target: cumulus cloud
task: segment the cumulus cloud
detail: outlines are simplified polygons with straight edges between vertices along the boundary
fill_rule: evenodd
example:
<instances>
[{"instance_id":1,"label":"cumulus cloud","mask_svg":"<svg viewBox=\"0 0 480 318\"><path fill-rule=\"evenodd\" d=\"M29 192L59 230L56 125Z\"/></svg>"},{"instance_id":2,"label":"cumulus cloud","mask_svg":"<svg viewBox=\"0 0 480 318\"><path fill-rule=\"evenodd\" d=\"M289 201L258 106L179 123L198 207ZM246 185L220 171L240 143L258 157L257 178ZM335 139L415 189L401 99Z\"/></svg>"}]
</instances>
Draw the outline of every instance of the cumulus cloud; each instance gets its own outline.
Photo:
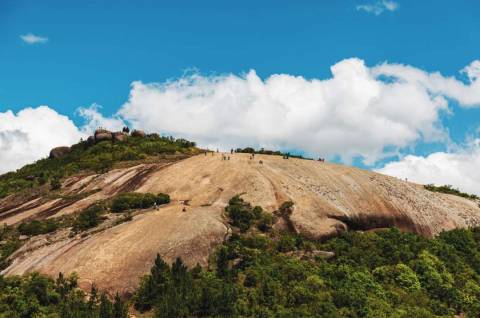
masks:
<instances>
[{"instance_id":1,"label":"cumulus cloud","mask_svg":"<svg viewBox=\"0 0 480 318\"><path fill-rule=\"evenodd\" d=\"M385 63L375 67L372 70L372 74L377 77L383 76L392 78L399 83L405 83L414 85L434 96L441 98L447 97L458 101L462 106L471 107L476 107L480 106L480 61L476 60L462 70L461 72L467 74L470 82L466 84L459 80L453 77L445 77L438 72L430 73L414 67L407 65Z\"/></svg>"},{"instance_id":2,"label":"cumulus cloud","mask_svg":"<svg viewBox=\"0 0 480 318\"><path fill-rule=\"evenodd\" d=\"M471 82L474 82L480 79L480 60L475 60L469 65L465 67L462 71L462 73L465 73Z\"/></svg>"},{"instance_id":3,"label":"cumulus cloud","mask_svg":"<svg viewBox=\"0 0 480 318\"><path fill-rule=\"evenodd\" d=\"M46 106L42 106L35 108L26 108L15 114L12 111L0 112L0 173L11 171L48 155L51 148L63 145L70 145L78 141L80 138L85 136L68 117L59 114L54 110Z\"/></svg>"},{"instance_id":4,"label":"cumulus cloud","mask_svg":"<svg viewBox=\"0 0 480 318\"><path fill-rule=\"evenodd\" d=\"M433 184L440 185L449 184L466 192L480 195L480 171L477 166L480 161L480 139L475 139L468 144L465 148L452 152L439 152L433 153L425 157L421 156L409 155L399 161L386 164L383 168L376 170L377 172L401 178L408 178L409 180L423 184Z\"/></svg>"},{"instance_id":5,"label":"cumulus cloud","mask_svg":"<svg viewBox=\"0 0 480 318\"><path fill-rule=\"evenodd\" d=\"M399 7L398 3L394 1L382 0L384 1L377 1L377 2L358 5L356 8L359 11L364 11L368 13L371 13L375 15L379 15L383 13L384 11L388 11L392 12L397 10Z\"/></svg>"},{"instance_id":6,"label":"cumulus cloud","mask_svg":"<svg viewBox=\"0 0 480 318\"><path fill-rule=\"evenodd\" d=\"M80 116L84 118L85 122L81 129L86 134L90 134L98 128L101 128L113 131L118 131L122 129L126 125L124 121L120 118L118 116L108 117L103 116L100 111L101 110L101 106L97 104L93 104L89 107L83 107L79 108L77 112Z\"/></svg>"},{"instance_id":7,"label":"cumulus cloud","mask_svg":"<svg viewBox=\"0 0 480 318\"><path fill-rule=\"evenodd\" d=\"M449 101L455 99L462 107L472 107L480 105L480 80L478 74L478 61L473 62L462 70L469 79L467 83L452 77L446 77L438 73L430 73L411 66L387 63L368 68L361 59L351 58L339 62L331 67L331 77L323 79L311 79L285 74L276 74L264 79L260 78L254 70L242 75L231 74L211 76L205 76L195 73L161 83L132 82L129 98L113 116L102 116L100 107L95 104L77 111L86 121L86 125L78 128L67 118L47 107L29 108L17 114L10 112L0 113L0 138L2 150L0 162L3 167L0 171L17 168L26 163L46 155L52 147L74 143L100 126L112 130L118 130L126 124L139 129L182 137L196 141L203 147L227 149L247 146L262 147L287 151L300 150L311 156L320 156L331 159L338 158L347 164L357 157L369 166L383 159L411 151L417 143L449 142L448 130L442 126L440 119L443 113L451 114L454 110L449 108ZM37 123L38 114L43 114L51 119Z\"/></svg>"},{"instance_id":8,"label":"cumulus cloud","mask_svg":"<svg viewBox=\"0 0 480 318\"><path fill-rule=\"evenodd\" d=\"M48 42L48 38L46 37L40 36L30 33L24 35L20 35L21 40L28 44L42 44Z\"/></svg>"},{"instance_id":9,"label":"cumulus cloud","mask_svg":"<svg viewBox=\"0 0 480 318\"><path fill-rule=\"evenodd\" d=\"M262 81L253 70L244 75L203 76L195 74L163 83L133 82L128 102L123 105L118 114L136 127L151 131L164 132L193 139L203 145L228 149L234 146L245 146L250 145L281 149L300 149L310 154L330 157L340 156L343 161L348 162L355 157L362 157L365 163L371 164L419 141L445 141L449 137L439 122L440 112L448 110L448 102L441 93L433 94L421 80L400 77L404 73L387 70L391 63L369 69L361 59L351 58L331 66L332 77L324 80L316 79L308 80L302 77L283 74L273 75ZM383 80L385 74L395 79Z\"/></svg>"}]
</instances>

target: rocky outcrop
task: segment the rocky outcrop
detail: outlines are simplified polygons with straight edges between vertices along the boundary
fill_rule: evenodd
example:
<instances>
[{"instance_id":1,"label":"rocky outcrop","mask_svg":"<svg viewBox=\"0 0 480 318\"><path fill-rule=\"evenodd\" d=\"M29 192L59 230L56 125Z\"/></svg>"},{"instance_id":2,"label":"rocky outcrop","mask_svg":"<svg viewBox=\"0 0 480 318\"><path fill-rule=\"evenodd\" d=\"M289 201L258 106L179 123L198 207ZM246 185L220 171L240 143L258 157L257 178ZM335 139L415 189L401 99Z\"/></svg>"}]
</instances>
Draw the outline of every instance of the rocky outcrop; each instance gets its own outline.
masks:
<instances>
[{"instance_id":1,"label":"rocky outcrop","mask_svg":"<svg viewBox=\"0 0 480 318\"><path fill-rule=\"evenodd\" d=\"M122 132L115 132L111 135L113 136L113 141L116 142L121 142L126 140L128 136L126 133Z\"/></svg>"},{"instance_id":2,"label":"rocky outcrop","mask_svg":"<svg viewBox=\"0 0 480 318\"><path fill-rule=\"evenodd\" d=\"M131 136L134 137L143 137L141 138L145 137L145 132L141 130L134 130L131 132Z\"/></svg>"},{"instance_id":3,"label":"rocky outcrop","mask_svg":"<svg viewBox=\"0 0 480 318\"><path fill-rule=\"evenodd\" d=\"M103 141L112 141L113 139L113 137L112 132L103 129L99 129L95 131L94 137L95 143L96 143Z\"/></svg>"},{"instance_id":4,"label":"rocky outcrop","mask_svg":"<svg viewBox=\"0 0 480 318\"><path fill-rule=\"evenodd\" d=\"M68 154L71 150L71 148L66 146L61 146L63 147L58 147L54 148L50 151L49 158L61 158Z\"/></svg>"},{"instance_id":5,"label":"rocky outcrop","mask_svg":"<svg viewBox=\"0 0 480 318\"><path fill-rule=\"evenodd\" d=\"M93 136L89 136L86 141L87 145L90 146L94 145L95 143L95 137Z\"/></svg>"}]
</instances>

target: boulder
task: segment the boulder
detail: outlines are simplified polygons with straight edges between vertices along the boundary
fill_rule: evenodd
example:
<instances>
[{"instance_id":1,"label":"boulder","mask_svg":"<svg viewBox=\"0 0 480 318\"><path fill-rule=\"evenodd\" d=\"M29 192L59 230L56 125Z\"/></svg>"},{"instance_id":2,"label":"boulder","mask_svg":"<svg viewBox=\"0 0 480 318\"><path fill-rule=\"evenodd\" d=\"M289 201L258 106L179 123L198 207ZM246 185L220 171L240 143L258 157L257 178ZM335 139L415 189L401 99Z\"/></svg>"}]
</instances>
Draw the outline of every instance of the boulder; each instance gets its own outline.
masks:
<instances>
[{"instance_id":1,"label":"boulder","mask_svg":"<svg viewBox=\"0 0 480 318\"><path fill-rule=\"evenodd\" d=\"M113 137L112 132L106 130L100 129L99 129L95 131L94 139L95 137L95 143L97 143L103 141L112 141L113 139Z\"/></svg>"},{"instance_id":2,"label":"boulder","mask_svg":"<svg viewBox=\"0 0 480 318\"><path fill-rule=\"evenodd\" d=\"M118 141L119 142L125 141L127 137L127 134L123 132L115 132L111 135L113 135L113 141L116 142Z\"/></svg>"},{"instance_id":3,"label":"boulder","mask_svg":"<svg viewBox=\"0 0 480 318\"><path fill-rule=\"evenodd\" d=\"M141 130L134 130L131 132L131 136L136 137L143 137L141 138L145 137L145 132Z\"/></svg>"},{"instance_id":4,"label":"boulder","mask_svg":"<svg viewBox=\"0 0 480 318\"><path fill-rule=\"evenodd\" d=\"M86 141L87 145L90 146L95 144L95 137L93 136L89 136Z\"/></svg>"},{"instance_id":5,"label":"boulder","mask_svg":"<svg viewBox=\"0 0 480 318\"><path fill-rule=\"evenodd\" d=\"M49 158L61 158L68 154L71 150L71 148L69 147L64 146L60 147L57 147L52 149L50 152Z\"/></svg>"}]
</instances>

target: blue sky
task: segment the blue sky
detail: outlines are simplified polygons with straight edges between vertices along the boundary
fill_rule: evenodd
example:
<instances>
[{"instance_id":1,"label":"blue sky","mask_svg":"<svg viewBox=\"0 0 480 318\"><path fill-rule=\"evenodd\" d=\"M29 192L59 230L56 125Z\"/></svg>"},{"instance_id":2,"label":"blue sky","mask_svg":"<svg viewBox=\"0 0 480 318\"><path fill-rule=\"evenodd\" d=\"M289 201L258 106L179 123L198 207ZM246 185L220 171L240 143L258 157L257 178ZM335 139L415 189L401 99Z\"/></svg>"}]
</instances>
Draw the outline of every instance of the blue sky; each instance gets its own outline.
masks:
<instances>
[{"instance_id":1,"label":"blue sky","mask_svg":"<svg viewBox=\"0 0 480 318\"><path fill-rule=\"evenodd\" d=\"M113 116L128 101L132 82L157 83L178 79L192 70L208 78L230 73L242 77L253 69L261 80L267 80L272 74L286 74L307 79L327 79L332 77L331 66L349 58L361 59L369 69L384 62L408 65L428 73L439 71L446 78L453 75L460 82L468 84L467 76L458 72L480 57L480 3L476 1L385 1L381 0L335 1L79 1L18 1L1 0L0 5L0 112L11 110L15 113L27 108L45 105L68 117L79 127L84 124L85 118L79 115L78 108L95 104L102 105L101 112L105 117ZM463 146L467 141L466 136L475 136L480 125L480 107L461 107L458 102L447 96L450 112L439 111L439 123L448 134L450 141L420 138L408 141L408 145L395 146L402 151L391 156L381 156L366 164L362 156L353 158L353 163L363 167L381 167L391 160L400 160L407 154L425 157L434 152L449 152L452 143ZM29 34L46 39L30 45L20 37ZM380 8L380 12L364 10L365 6ZM298 145L285 144L285 148L299 149ZM386 5L394 3L395 7L390 11Z\"/></svg>"},{"instance_id":2,"label":"blue sky","mask_svg":"<svg viewBox=\"0 0 480 318\"><path fill-rule=\"evenodd\" d=\"M400 1L399 10L377 16L356 10L356 6L370 1L76 1L30 1L13 1L3 0L0 5L0 102L1 108L20 109L28 105L47 104L67 113L72 113L77 107L97 103L103 105L105 112L113 112L126 100L130 83L135 80L162 82L166 79L180 76L185 69L196 68L203 73L245 72L253 68L262 78L278 72L304 76L308 78L329 76L331 65L345 58L360 57L370 66L385 61L409 64L428 71L440 71L446 75L456 75L460 69L478 57L480 50L480 20L477 15L480 10L480 3L473 1ZM25 45L18 36L30 32L48 37L50 41L45 45Z\"/></svg>"}]
</instances>

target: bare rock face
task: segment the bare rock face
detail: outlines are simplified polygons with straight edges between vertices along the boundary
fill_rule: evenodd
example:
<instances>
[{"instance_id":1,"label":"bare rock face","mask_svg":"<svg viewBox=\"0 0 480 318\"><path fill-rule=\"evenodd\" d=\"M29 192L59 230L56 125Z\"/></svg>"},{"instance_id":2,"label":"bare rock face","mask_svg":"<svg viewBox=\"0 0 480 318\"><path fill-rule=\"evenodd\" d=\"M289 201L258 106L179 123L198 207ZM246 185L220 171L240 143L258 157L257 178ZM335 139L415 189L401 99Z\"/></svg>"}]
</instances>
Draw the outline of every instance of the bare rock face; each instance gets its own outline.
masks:
<instances>
[{"instance_id":1,"label":"bare rock face","mask_svg":"<svg viewBox=\"0 0 480 318\"><path fill-rule=\"evenodd\" d=\"M94 145L95 143L95 137L93 136L89 136L86 141L87 145L90 146Z\"/></svg>"},{"instance_id":2,"label":"bare rock face","mask_svg":"<svg viewBox=\"0 0 480 318\"><path fill-rule=\"evenodd\" d=\"M115 132L111 135L113 135L113 141L116 142L121 142L126 140L127 138L127 134L123 132Z\"/></svg>"},{"instance_id":3,"label":"bare rock face","mask_svg":"<svg viewBox=\"0 0 480 318\"><path fill-rule=\"evenodd\" d=\"M113 139L113 137L112 132L103 129L99 129L97 130L96 130L94 135L95 143L97 143L103 141L112 141Z\"/></svg>"},{"instance_id":4,"label":"bare rock face","mask_svg":"<svg viewBox=\"0 0 480 318\"><path fill-rule=\"evenodd\" d=\"M277 215L284 202L292 201L294 205L277 219L284 225L278 227L315 239L323 239L347 230L374 230L392 226L429 237L434 236L442 231L480 225L480 209L477 202L460 197L427 191L423 186L365 170L334 164L309 160L291 159L286 160L279 156L257 155L259 160L250 160L250 154L233 154L228 161L222 159L222 154L200 155L172 163L144 165L112 170L102 175L72 176L61 190L68 195L97 189L101 190L68 205L59 199L33 199L2 210L1 206L12 206L0 199L0 223L15 224L26 218L47 216L52 217L73 213L97 201L106 199L121 191L131 191L169 194L173 201L157 210L143 210L130 221L84 236L53 239L47 244L34 243L31 238L12 257L12 264L1 273L11 275L37 271L53 276L78 272L81 284L88 290L88 283L94 282L101 289L128 293L138 286L140 277L148 272L158 252L166 261L174 261L178 255L189 265L206 265L212 252L231 232L223 211L230 198L240 193L245 200ZM331 257L330 253L313 251L299 258Z\"/></svg>"},{"instance_id":5,"label":"bare rock face","mask_svg":"<svg viewBox=\"0 0 480 318\"><path fill-rule=\"evenodd\" d=\"M131 132L131 136L136 137L143 137L141 138L145 137L145 132L141 130L134 130Z\"/></svg>"},{"instance_id":6,"label":"bare rock face","mask_svg":"<svg viewBox=\"0 0 480 318\"><path fill-rule=\"evenodd\" d=\"M50 152L49 158L61 158L70 153L71 149L72 148L65 146L61 146L63 147L57 147L52 149Z\"/></svg>"}]
</instances>

